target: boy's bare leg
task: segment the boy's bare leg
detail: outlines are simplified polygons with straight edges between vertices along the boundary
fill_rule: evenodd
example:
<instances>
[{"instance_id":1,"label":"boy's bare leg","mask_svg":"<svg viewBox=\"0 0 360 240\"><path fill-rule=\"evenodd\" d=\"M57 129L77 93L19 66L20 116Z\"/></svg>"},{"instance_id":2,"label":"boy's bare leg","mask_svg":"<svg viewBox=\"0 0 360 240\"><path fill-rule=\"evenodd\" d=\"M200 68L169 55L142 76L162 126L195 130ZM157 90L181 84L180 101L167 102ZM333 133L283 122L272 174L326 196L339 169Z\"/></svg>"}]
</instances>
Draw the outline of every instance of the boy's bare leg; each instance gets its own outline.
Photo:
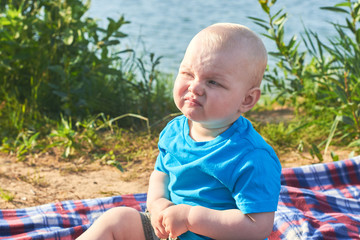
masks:
<instances>
[{"instance_id":1,"label":"boy's bare leg","mask_svg":"<svg viewBox=\"0 0 360 240\"><path fill-rule=\"evenodd\" d=\"M92 226L79 237L78 240L121 240L125 239L140 240L145 240L145 237L140 215L136 209L125 207L118 207L109 210L106 212L95 221Z\"/></svg>"}]
</instances>

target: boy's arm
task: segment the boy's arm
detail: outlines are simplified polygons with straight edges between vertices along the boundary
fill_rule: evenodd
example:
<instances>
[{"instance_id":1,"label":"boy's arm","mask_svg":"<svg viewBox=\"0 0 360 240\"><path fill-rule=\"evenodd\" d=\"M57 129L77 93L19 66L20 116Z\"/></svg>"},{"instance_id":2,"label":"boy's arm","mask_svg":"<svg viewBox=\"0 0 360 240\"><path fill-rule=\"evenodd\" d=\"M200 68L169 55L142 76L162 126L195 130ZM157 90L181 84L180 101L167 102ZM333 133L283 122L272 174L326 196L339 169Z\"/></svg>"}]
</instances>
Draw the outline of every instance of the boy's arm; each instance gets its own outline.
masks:
<instances>
[{"instance_id":1,"label":"boy's arm","mask_svg":"<svg viewBox=\"0 0 360 240\"><path fill-rule=\"evenodd\" d=\"M147 207L150 212L153 208L158 209L158 208L162 208L162 210L171 205L173 205L169 200L169 193L168 189L169 179L168 175L165 173L160 171L154 170L151 175L149 181L149 185L147 197Z\"/></svg>"},{"instance_id":2,"label":"boy's arm","mask_svg":"<svg viewBox=\"0 0 360 240\"><path fill-rule=\"evenodd\" d=\"M274 219L274 212L254 213L250 215L255 221L253 221L239 210L235 209L229 210L224 210L220 211L198 206L193 207L186 205L176 205L165 210L166 214L164 214L163 224L170 236L174 237L188 230L198 234L206 236L215 239L265 239L272 231Z\"/></svg>"},{"instance_id":3,"label":"boy's arm","mask_svg":"<svg viewBox=\"0 0 360 240\"><path fill-rule=\"evenodd\" d=\"M160 238L167 238L168 236L162 224L162 216L160 213L165 209L173 204L169 199L169 193L168 189L169 179L168 175L160 171L154 170L150 177L149 184L147 199L147 209L151 214L151 218L152 224L155 230L156 235Z\"/></svg>"},{"instance_id":4,"label":"boy's arm","mask_svg":"<svg viewBox=\"0 0 360 240\"><path fill-rule=\"evenodd\" d=\"M205 235L215 239L265 239L272 231L274 219L274 212L254 213L250 216L256 221L254 222L251 220L239 210L236 209L219 211L197 206L191 208L188 217L188 222L189 230L196 233Z\"/></svg>"}]
</instances>

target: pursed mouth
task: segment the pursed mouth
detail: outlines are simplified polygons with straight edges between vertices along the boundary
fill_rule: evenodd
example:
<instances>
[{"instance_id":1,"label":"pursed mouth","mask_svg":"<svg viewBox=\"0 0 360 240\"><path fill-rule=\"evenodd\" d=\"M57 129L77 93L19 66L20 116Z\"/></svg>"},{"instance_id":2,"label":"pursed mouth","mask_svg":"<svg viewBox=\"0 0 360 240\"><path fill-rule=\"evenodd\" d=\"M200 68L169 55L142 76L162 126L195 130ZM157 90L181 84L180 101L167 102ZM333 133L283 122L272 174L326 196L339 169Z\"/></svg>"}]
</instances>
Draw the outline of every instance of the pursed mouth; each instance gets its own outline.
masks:
<instances>
[{"instance_id":1,"label":"pursed mouth","mask_svg":"<svg viewBox=\"0 0 360 240\"><path fill-rule=\"evenodd\" d=\"M202 106L202 104L197 100L193 98L187 97L184 98L184 99L186 103L187 103L192 106Z\"/></svg>"}]
</instances>

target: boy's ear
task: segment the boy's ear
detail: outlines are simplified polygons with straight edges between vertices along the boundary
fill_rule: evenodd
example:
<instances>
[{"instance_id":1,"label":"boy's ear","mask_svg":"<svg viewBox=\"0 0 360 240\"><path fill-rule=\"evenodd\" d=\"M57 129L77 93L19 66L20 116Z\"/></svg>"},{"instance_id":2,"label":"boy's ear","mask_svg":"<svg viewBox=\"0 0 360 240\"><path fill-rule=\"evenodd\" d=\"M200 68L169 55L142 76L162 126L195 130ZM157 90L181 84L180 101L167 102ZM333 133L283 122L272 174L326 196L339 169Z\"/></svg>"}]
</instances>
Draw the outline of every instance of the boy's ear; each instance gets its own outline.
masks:
<instances>
[{"instance_id":1,"label":"boy's ear","mask_svg":"<svg viewBox=\"0 0 360 240\"><path fill-rule=\"evenodd\" d=\"M251 89L248 92L241 105L241 107L240 111L243 113L247 112L248 111L254 107L254 106L258 101L261 95L261 91L259 87L255 87Z\"/></svg>"}]
</instances>

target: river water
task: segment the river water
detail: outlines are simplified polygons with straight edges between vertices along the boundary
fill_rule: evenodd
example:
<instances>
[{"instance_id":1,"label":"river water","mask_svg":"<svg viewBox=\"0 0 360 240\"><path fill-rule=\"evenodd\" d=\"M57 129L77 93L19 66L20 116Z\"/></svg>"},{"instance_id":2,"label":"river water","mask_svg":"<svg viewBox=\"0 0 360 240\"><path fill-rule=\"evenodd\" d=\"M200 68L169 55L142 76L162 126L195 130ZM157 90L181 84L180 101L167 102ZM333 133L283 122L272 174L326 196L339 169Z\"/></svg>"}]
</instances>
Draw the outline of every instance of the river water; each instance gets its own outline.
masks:
<instances>
[{"instance_id":1,"label":"river water","mask_svg":"<svg viewBox=\"0 0 360 240\"><path fill-rule=\"evenodd\" d=\"M205 27L217 22L229 22L240 23L249 27L259 34L264 31L249 19L248 16L266 19L266 16L257 0L246 0L248 1L234 0L163 0L92 0L90 9L88 15L99 20L99 25L103 27L107 25L107 17L117 19L122 15L131 23L122 27L121 30L130 36L121 43L120 48L129 47L135 49L137 53L152 52L157 56L163 56L159 69L163 71L175 74L181 61L186 48L192 37L199 31ZM315 32L324 40L334 35L335 33L334 29L329 22L344 22L343 18L340 14L318 9L324 6L334 6L340 0L278 0L275 6L277 10L283 8L289 15L288 20L285 26L285 35L289 38L295 34L300 38L300 34L304 32L303 25ZM274 50L273 42L262 36L261 36L268 51Z\"/></svg>"}]
</instances>

